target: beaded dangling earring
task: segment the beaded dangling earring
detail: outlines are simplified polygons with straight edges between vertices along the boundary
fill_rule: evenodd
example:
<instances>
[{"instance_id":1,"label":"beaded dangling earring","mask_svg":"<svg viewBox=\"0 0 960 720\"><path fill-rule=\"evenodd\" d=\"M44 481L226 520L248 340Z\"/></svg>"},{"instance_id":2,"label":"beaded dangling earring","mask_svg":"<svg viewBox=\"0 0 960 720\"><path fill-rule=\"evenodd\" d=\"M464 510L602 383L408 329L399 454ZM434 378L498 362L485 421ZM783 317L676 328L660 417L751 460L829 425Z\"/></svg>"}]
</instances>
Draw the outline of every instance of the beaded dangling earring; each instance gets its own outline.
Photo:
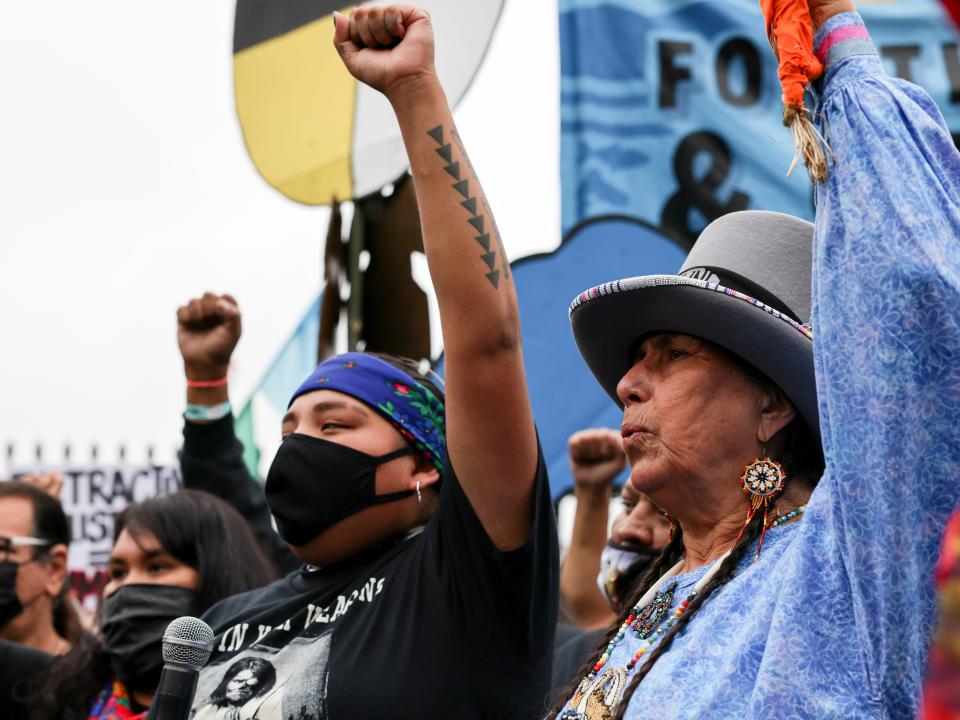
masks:
<instances>
[{"instance_id":1,"label":"beaded dangling earring","mask_svg":"<svg viewBox=\"0 0 960 720\"><path fill-rule=\"evenodd\" d=\"M767 456L765 447L762 447L761 454L750 464L746 466L741 477L742 491L750 496L750 508L744 525L737 537L737 543L758 511L762 508L764 515L758 548L754 559L759 558L768 524L768 514L769 508L784 490L787 473L781 465Z\"/></svg>"}]
</instances>

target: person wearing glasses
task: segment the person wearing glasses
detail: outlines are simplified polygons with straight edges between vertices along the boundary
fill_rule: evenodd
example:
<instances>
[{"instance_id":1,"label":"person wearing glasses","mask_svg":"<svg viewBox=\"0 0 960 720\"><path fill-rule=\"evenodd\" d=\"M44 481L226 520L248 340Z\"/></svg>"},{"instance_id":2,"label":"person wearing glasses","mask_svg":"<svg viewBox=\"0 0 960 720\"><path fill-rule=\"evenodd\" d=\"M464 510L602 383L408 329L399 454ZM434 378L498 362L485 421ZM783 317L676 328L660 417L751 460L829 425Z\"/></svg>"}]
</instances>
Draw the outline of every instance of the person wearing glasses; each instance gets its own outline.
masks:
<instances>
[{"instance_id":1,"label":"person wearing glasses","mask_svg":"<svg viewBox=\"0 0 960 720\"><path fill-rule=\"evenodd\" d=\"M44 485L45 475L23 481L0 482L0 709L0 715L11 720L30 717L30 706L27 699L35 679L49 667L56 656L65 654L83 637L82 625L68 595L67 558L70 536L68 522L60 503Z\"/></svg>"},{"instance_id":2,"label":"person wearing glasses","mask_svg":"<svg viewBox=\"0 0 960 720\"><path fill-rule=\"evenodd\" d=\"M67 596L68 582L67 559L70 534L66 516L59 501L34 485L20 481L0 482L0 639L26 646L54 655L64 655L80 638L83 631L78 617Z\"/></svg>"}]
</instances>

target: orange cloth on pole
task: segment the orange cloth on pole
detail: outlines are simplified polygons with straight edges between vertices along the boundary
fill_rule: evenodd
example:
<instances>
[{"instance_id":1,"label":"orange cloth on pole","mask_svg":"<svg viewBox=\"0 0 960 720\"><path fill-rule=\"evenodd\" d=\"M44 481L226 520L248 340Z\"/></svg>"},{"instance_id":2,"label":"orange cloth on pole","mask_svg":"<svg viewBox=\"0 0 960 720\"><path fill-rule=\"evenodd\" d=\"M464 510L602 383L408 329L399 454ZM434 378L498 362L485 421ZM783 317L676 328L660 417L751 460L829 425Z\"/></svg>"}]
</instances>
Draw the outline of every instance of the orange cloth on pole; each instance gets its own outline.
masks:
<instances>
[{"instance_id":1,"label":"orange cloth on pole","mask_svg":"<svg viewBox=\"0 0 960 720\"><path fill-rule=\"evenodd\" d=\"M784 106L798 108L804 107L804 92L807 85L823 73L823 65L813 53L813 26L806 0L760 0L768 38L778 57L779 63L778 74L782 85Z\"/></svg>"}]
</instances>

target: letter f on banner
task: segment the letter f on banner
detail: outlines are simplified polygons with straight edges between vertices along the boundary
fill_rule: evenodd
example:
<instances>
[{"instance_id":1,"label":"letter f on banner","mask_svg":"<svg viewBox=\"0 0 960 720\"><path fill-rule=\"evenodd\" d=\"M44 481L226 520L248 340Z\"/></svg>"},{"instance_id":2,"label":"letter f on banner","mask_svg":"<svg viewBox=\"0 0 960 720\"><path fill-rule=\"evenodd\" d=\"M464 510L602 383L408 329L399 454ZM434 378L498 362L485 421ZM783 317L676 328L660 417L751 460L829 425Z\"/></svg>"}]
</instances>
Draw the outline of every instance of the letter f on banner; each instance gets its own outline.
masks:
<instances>
[{"instance_id":1,"label":"letter f on banner","mask_svg":"<svg viewBox=\"0 0 960 720\"><path fill-rule=\"evenodd\" d=\"M658 44L658 54L660 70L660 82L659 103L661 108L676 107L676 89L679 82L691 80L691 72L689 67L676 65L675 61L679 55L690 55L693 51L693 44L685 42L661 41Z\"/></svg>"}]
</instances>

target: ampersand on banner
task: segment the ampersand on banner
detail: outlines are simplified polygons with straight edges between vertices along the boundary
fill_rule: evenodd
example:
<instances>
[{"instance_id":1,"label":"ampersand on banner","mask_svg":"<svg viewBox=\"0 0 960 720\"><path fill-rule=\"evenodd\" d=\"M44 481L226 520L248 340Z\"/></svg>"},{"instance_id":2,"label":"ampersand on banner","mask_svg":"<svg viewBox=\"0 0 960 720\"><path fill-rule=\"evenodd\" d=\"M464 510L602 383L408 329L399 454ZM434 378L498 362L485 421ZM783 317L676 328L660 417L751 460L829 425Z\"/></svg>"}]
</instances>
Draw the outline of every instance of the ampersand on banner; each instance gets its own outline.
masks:
<instances>
[{"instance_id":1,"label":"ampersand on banner","mask_svg":"<svg viewBox=\"0 0 960 720\"><path fill-rule=\"evenodd\" d=\"M735 190L724 204L717 198L716 192L727 177L731 166L731 153L728 145L721 137L711 132L702 131L690 134L680 142L674 156L674 171L680 189L666 201L661 216L661 225L682 235L692 244L696 239L702 227L691 227L691 209L697 209L707 223L727 213L747 209L750 199L747 194ZM703 153L709 157L710 165L699 179L696 173L697 159Z\"/></svg>"}]
</instances>

